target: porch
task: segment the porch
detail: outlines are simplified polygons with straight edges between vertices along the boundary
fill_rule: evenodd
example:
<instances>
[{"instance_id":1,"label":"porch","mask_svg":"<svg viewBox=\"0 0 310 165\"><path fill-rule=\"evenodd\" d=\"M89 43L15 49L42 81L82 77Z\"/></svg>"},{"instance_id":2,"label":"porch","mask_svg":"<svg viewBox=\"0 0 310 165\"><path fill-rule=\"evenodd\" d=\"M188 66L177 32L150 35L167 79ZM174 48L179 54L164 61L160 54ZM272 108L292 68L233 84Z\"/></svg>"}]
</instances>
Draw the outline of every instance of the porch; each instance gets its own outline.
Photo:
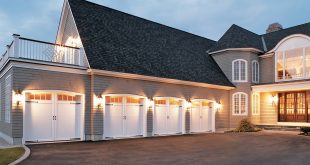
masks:
<instances>
[{"instance_id":1,"label":"porch","mask_svg":"<svg viewBox=\"0 0 310 165\"><path fill-rule=\"evenodd\" d=\"M56 44L42 41L24 38L19 35L15 34L13 36L13 40L10 45L7 45L7 49L5 53L0 57L0 68L3 68L9 60L19 60L31 62L40 62L63 65L76 66L85 67L86 61L83 49L81 48L75 47Z\"/></svg>"},{"instance_id":2,"label":"porch","mask_svg":"<svg viewBox=\"0 0 310 165\"><path fill-rule=\"evenodd\" d=\"M293 82L284 82L271 84L259 85L252 86L253 92L259 94L260 98L260 113L258 117L256 117L255 124L264 127L276 126L282 129L290 128L295 128L306 127L304 126L310 127L310 82L306 80L301 80Z\"/></svg>"}]
</instances>

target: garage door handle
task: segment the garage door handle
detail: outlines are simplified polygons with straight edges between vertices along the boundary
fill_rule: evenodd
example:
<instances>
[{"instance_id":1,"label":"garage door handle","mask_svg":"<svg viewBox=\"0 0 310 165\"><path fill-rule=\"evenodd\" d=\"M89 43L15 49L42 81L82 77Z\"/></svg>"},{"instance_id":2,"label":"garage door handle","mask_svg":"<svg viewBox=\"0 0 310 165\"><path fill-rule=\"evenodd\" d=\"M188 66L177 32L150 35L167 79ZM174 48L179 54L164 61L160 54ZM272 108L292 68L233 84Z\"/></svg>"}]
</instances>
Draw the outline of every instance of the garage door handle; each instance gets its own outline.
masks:
<instances>
[{"instance_id":1,"label":"garage door handle","mask_svg":"<svg viewBox=\"0 0 310 165\"><path fill-rule=\"evenodd\" d=\"M82 104L80 103L72 103L74 102L70 103L71 104Z\"/></svg>"},{"instance_id":2,"label":"garage door handle","mask_svg":"<svg viewBox=\"0 0 310 165\"><path fill-rule=\"evenodd\" d=\"M25 101L28 103L40 103L37 101Z\"/></svg>"}]
</instances>

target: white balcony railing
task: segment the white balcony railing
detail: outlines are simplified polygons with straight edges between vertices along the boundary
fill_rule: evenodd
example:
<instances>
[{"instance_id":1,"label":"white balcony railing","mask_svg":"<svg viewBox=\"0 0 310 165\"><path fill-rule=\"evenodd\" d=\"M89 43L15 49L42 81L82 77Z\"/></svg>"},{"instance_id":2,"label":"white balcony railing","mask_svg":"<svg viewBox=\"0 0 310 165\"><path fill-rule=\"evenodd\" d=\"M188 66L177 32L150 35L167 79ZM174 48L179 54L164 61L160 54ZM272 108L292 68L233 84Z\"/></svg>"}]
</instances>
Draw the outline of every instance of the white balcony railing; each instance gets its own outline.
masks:
<instances>
[{"instance_id":1,"label":"white balcony railing","mask_svg":"<svg viewBox=\"0 0 310 165\"><path fill-rule=\"evenodd\" d=\"M67 46L60 45L46 42L29 39L20 37L19 35L13 35L14 39L12 43L10 43L12 44L7 46L7 50L0 58L0 67L2 67L6 62L9 58L25 59L32 60L49 62L65 64L81 66L84 66L84 57L79 48Z\"/></svg>"}]
</instances>

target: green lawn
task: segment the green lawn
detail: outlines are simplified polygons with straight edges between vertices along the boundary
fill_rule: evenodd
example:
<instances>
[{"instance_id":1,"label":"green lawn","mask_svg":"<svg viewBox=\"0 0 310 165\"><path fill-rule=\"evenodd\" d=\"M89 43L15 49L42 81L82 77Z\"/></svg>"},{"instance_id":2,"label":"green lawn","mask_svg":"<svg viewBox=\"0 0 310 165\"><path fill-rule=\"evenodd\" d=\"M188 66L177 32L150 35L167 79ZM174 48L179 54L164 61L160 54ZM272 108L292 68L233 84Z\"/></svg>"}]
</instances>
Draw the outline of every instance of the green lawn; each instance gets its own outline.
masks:
<instances>
[{"instance_id":1,"label":"green lawn","mask_svg":"<svg viewBox=\"0 0 310 165\"><path fill-rule=\"evenodd\" d=\"M17 148L1 149L0 150L0 165L6 165L16 160L21 157L24 153L25 151L23 147L15 147Z\"/></svg>"}]
</instances>

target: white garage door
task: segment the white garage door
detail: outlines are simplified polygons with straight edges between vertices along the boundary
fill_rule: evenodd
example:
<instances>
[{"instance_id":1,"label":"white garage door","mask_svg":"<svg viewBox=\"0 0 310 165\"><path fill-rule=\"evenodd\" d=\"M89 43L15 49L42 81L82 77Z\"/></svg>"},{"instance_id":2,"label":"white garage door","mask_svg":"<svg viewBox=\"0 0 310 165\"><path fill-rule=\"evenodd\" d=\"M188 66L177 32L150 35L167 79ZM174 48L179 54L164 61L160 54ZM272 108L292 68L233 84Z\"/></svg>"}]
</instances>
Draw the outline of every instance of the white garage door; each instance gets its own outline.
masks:
<instances>
[{"instance_id":1,"label":"white garage door","mask_svg":"<svg viewBox=\"0 0 310 165\"><path fill-rule=\"evenodd\" d=\"M112 96L106 96L106 106L105 110L104 129L104 133L107 138L118 138L125 137L142 136L142 130L143 102L143 98L135 97Z\"/></svg>"},{"instance_id":2,"label":"white garage door","mask_svg":"<svg viewBox=\"0 0 310 165\"><path fill-rule=\"evenodd\" d=\"M182 106L182 101L177 99L166 99L162 98L164 99L155 99L155 105L154 130L155 134L161 135L168 134L174 134L181 133L181 122Z\"/></svg>"},{"instance_id":3,"label":"white garage door","mask_svg":"<svg viewBox=\"0 0 310 165\"><path fill-rule=\"evenodd\" d=\"M25 141L38 141L36 142L44 141L67 140L80 139L80 117L81 105L76 96L72 95L59 94L49 93L38 93L36 94L27 94L27 97L25 111Z\"/></svg>"},{"instance_id":4,"label":"white garage door","mask_svg":"<svg viewBox=\"0 0 310 165\"><path fill-rule=\"evenodd\" d=\"M191 117L191 132L204 132L211 131L212 129L211 124L212 119L211 114L212 116L211 109L209 106L209 103L206 101L194 101L192 102Z\"/></svg>"}]
</instances>

